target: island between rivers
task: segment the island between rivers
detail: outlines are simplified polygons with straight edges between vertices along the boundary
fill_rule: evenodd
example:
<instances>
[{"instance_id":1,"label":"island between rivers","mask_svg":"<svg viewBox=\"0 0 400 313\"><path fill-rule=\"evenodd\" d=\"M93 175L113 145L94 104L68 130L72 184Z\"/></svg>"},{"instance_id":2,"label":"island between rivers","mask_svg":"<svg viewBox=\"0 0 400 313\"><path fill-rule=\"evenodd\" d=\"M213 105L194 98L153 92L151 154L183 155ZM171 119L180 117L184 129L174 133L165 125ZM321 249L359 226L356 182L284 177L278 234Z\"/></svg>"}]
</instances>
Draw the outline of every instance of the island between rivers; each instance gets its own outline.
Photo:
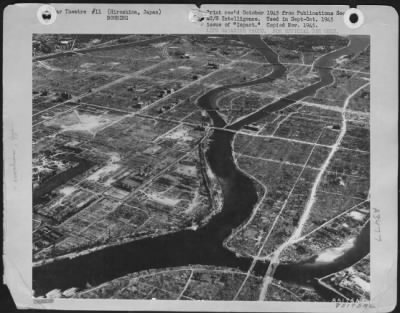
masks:
<instances>
[{"instance_id":1,"label":"island between rivers","mask_svg":"<svg viewBox=\"0 0 400 313\"><path fill-rule=\"evenodd\" d=\"M265 106L230 125L226 125L224 120L217 111L216 100L219 93L225 90L270 82L285 75L286 69L272 49L258 36L241 36L240 39L259 51L273 67L273 72L261 79L215 88L198 99L198 106L206 111L217 129L213 130L206 156L212 170L220 182L223 193L223 205L221 211L214 215L206 225L197 229L187 229L157 237L143 239L110 247L70 259L64 259L33 268L33 289L36 296L41 296L54 289L64 290L73 287L84 289L88 284L95 286L130 273L151 269L164 268L193 265L210 265L237 268L247 272L253 260L246 257L241 257L224 247L223 242L232 232L249 218L257 201L257 195L254 183L245 173L238 169L233 159L232 142L234 134L233 130L238 130L244 126L255 122L273 112L279 111L308 96L313 94L319 89L332 83L334 79L331 70L336 59L342 56L362 51L369 43L368 37L358 36L349 36L350 41L348 46L326 54L315 61L314 68L318 73L320 80L313 84ZM339 271L355 263L369 253L369 222L361 232L352 248L333 262L325 264L317 264L312 260L300 263L280 264L275 272L274 277L281 280L301 283ZM264 276L269 265L269 261L258 261L253 270L255 275ZM224 127L231 131L226 131Z\"/></svg>"}]
</instances>

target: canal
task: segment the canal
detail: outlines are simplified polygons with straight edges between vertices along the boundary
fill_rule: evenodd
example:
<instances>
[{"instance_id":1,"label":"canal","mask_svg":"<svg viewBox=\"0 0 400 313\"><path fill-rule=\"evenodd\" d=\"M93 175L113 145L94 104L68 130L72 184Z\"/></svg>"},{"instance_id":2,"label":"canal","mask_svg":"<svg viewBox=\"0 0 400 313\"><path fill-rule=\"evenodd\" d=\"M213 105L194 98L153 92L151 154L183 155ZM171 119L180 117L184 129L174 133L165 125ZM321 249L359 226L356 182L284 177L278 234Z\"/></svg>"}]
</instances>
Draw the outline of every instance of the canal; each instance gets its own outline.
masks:
<instances>
[{"instance_id":1,"label":"canal","mask_svg":"<svg viewBox=\"0 0 400 313\"><path fill-rule=\"evenodd\" d=\"M150 269L173 267L191 265L210 265L239 268L245 272L249 269L252 259L238 256L223 246L223 242L231 233L235 229L249 218L258 199L253 181L237 168L233 159L232 142L233 132L216 129L211 135L209 148L206 154L210 167L221 183L223 194L223 207L206 225L196 230L185 230L157 237L144 239L110 247L71 259L65 259L33 268L33 288L36 296L42 295L55 288L63 290L72 287L84 288L88 284L94 286L129 273ZM198 105L208 112L214 126L222 128L226 126L236 131L244 126L257 121L269 114L282 109L305 97L313 94L320 88L333 82L331 67L335 59L355 51L362 51L370 41L365 37L350 36L350 44L346 47L325 55L315 62L315 69L320 77L320 81L264 107L235 123L228 126L216 110L216 99L219 93L228 89L266 83L285 75L286 69L279 61L277 56L259 36L241 36L241 40L260 51L273 66L273 71L265 77L252 81L215 88L204 95L198 100ZM354 249L343 256L341 261L326 265L315 264L313 260L296 264L281 264L276 270L275 277L287 281L296 279L302 282L340 270L354 263L369 252L369 228L362 231ZM257 275L264 276L269 262L258 262L254 270Z\"/></svg>"}]
</instances>

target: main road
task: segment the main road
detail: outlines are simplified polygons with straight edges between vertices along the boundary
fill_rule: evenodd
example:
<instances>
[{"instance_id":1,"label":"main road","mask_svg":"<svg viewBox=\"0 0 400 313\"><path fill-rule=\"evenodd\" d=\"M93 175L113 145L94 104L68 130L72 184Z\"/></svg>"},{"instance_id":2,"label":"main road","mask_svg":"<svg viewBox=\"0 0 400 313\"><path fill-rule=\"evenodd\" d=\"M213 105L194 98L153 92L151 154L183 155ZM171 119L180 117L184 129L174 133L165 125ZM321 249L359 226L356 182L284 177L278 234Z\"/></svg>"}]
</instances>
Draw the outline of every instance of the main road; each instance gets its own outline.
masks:
<instances>
[{"instance_id":1,"label":"main road","mask_svg":"<svg viewBox=\"0 0 400 313\"><path fill-rule=\"evenodd\" d=\"M313 93L320 88L327 85L333 81L330 67L335 59L352 51L361 51L367 41L365 39L359 41L351 39L352 44L319 60L316 68L322 80L258 110L228 127L216 109L216 100L219 93L224 90L269 82L284 75L287 69L279 62L276 55L259 36L242 36L241 39L262 53L273 66L273 72L267 76L250 82L219 87L206 93L198 101L198 105L207 111L215 127L211 136L210 145L206 155L212 171L217 176L223 190L223 209L211 219L208 224L196 230L189 229L157 237L144 239L108 248L71 259L66 259L33 268L33 287L36 297L56 288L64 290L71 287L85 288L88 283L93 286L130 273L148 269L184 266L193 264L235 267L247 272L253 259L238 256L224 247L223 242L232 231L248 219L257 201L257 195L253 181L236 167L231 144L234 134L233 130L237 130L293 103ZM295 277L305 280L323 276L330 272L338 271L353 264L355 260L363 257L370 250L365 251L366 244L362 244L363 249L358 249L352 258L343 257L344 261L326 266L316 266L312 264L295 264L281 265L276 272L276 277L283 280L289 280ZM254 272L259 275L264 275L268 267L269 261L259 261L254 267ZM226 126L230 131L223 130Z\"/></svg>"}]
</instances>

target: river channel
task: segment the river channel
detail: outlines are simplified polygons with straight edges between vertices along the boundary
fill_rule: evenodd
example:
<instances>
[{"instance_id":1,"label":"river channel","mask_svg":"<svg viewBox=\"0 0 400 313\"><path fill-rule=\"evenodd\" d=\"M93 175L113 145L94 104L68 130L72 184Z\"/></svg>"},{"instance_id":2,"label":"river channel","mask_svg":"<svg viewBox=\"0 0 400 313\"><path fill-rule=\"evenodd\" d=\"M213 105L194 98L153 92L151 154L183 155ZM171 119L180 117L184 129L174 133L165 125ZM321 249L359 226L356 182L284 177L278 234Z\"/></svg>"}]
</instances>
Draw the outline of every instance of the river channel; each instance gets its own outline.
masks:
<instances>
[{"instance_id":1,"label":"river channel","mask_svg":"<svg viewBox=\"0 0 400 313\"><path fill-rule=\"evenodd\" d=\"M206 154L210 167L221 183L223 194L223 206L221 211L213 216L206 225L195 230L185 230L157 237L144 239L110 247L71 259L65 259L35 267L33 271L33 289L37 297L55 289L64 290L71 287L84 288L88 284L94 286L130 273L150 269L195 265L209 265L238 268L244 271L249 269L252 259L238 256L224 247L223 242L231 233L235 229L249 218L258 199L254 182L237 168L233 159L231 143L234 133L216 128L211 135L209 148ZM319 88L331 84L334 79L331 73L331 67L337 57L363 51L369 43L368 37L350 36L350 44L346 47L327 54L316 61L314 67L321 80L267 106L228 126L216 110L216 98L221 91L228 89L266 83L285 75L286 69L279 61L277 56L259 36L243 36L239 38L261 52L273 67L273 72L267 76L256 80L216 88L203 95L198 101L198 105L208 113L215 127L222 128L226 126L233 130L237 130L264 117L272 112L281 110L299 100L315 93ZM369 253L369 224L361 233L353 249L334 262L325 265L304 262L295 264L286 264L278 266L274 277L287 281L297 280L302 282L338 271L349 266ZM264 275L269 263L259 261L253 270L260 276Z\"/></svg>"}]
</instances>

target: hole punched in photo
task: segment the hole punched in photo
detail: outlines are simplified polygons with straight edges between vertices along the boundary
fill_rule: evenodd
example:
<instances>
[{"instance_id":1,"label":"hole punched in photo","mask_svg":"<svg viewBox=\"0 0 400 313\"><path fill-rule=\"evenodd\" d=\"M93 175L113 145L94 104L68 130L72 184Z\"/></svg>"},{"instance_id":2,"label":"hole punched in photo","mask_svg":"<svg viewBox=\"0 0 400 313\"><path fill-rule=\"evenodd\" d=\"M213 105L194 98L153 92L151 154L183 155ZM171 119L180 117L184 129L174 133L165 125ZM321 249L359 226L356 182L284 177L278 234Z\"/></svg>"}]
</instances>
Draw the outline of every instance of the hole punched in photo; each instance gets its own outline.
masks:
<instances>
[{"instance_id":1,"label":"hole punched in photo","mask_svg":"<svg viewBox=\"0 0 400 313\"><path fill-rule=\"evenodd\" d=\"M42 14L41 17L42 15L43 20L50 20L51 18L51 12L49 10L45 10Z\"/></svg>"},{"instance_id":2,"label":"hole punched in photo","mask_svg":"<svg viewBox=\"0 0 400 313\"><path fill-rule=\"evenodd\" d=\"M56 19L57 13L54 7L53 7L49 5L44 5L40 7L37 12L37 18L40 23L44 25L49 25L54 23Z\"/></svg>"},{"instance_id":3,"label":"hole punched in photo","mask_svg":"<svg viewBox=\"0 0 400 313\"><path fill-rule=\"evenodd\" d=\"M356 13L352 13L349 17L350 22L354 24L357 23L357 22L359 19L358 15Z\"/></svg>"},{"instance_id":4,"label":"hole punched in photo","mask_svg":"<svg viewBox=\"0 0 400 313\"><path fill-rule=\"evenodd\" d=\"M345 12L344 17L344 22L347 27L351 29L355 29L358 28L364 24L364 16L362 11L361 10L354 7L352 7Z\"/></svg>"}]
</instances>

